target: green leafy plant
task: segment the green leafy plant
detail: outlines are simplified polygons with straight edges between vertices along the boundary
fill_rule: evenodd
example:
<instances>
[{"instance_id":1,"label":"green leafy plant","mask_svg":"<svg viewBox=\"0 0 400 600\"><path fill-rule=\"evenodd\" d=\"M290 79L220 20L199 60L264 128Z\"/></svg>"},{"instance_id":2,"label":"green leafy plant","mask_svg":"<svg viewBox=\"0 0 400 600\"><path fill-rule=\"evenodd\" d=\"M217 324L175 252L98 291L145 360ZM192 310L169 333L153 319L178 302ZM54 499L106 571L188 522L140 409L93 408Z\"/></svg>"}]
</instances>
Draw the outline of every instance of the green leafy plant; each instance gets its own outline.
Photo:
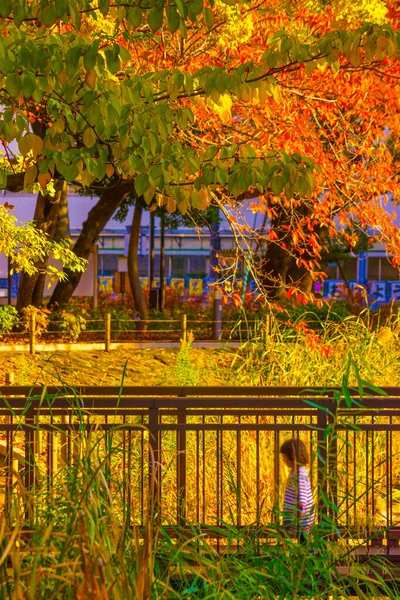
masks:
<instances>
[{"instance_id":1,"label":"green leafy plant","mask_svg":"<svg viewBox=\"0 0 400 600\"><path fill-rule=\"evenodd\" d=\"M5 334L10 332L13 328L18 319L18 312L15 307L8 304L3 304L5 305L0 305L0 334Z\"/></svg>"},{"instance_id":2,"label":"green leafy plant","mask_svg":"<svg viewBox=\"0 0 400 600\"><path fill-rule=\"evenodd\" d=\"M174 373L174 377L177 385L186 386L190 385L194 386L198 384L199 378L199 370L193 363L191 356L191 347L194 339L193 332L188 332L186 340L181 340L181 346L177 356Z\"/></svg>"},{"instance_id":3,"label":"green leafy plant","mask_svg":"<svg viewBox=\"0 0 400 600\"><path fill-rule=\"evenodd\" d=\"M59 324L60 328L68 338L74 341L78 339L82 332L86 330L86 318L81 314L76 314L72 312L66 311L62 311L59 316L61 320Z\"/></svg>"}]
</instances>

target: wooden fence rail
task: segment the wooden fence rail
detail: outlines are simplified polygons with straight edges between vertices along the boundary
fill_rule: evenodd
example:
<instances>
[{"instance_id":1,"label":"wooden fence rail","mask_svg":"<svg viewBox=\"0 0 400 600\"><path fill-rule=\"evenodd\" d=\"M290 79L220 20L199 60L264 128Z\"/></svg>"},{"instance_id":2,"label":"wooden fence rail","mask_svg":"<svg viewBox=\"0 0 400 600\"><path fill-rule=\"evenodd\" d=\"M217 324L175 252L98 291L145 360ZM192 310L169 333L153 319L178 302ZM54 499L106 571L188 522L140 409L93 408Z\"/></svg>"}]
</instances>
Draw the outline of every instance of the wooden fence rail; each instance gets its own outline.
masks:
<instances>
[{"instance_id":1,"label":"wooden fence rail","mask_svg":"<svg viewBox=\"0 0 400 600\"><path fill-rule=\"evenodd\" d=\"M339 529L384 542L388 552L399 552L400 498L400 388L385 388L386 397L367 390L351 392L351 403L343 397L338 389L312 390L272 387L85 387L78 389L2 386L0 390L0 456L6 498L16 484L15 469L18 455L19 474L28 490L40 485L54 486L65 471L65 465L74 465L85 450L80 445L89 443L92 459L102 462L110 491L132 507L132 524L143 525L150 500L148 481L152 482L161 522L172 524L199 523L205 527L221 523L231 523L238 527L254 524L262 526L277 520L286 475L280 460L279 448L284 439L299 435L306 443L311 453L310 474L318 506L334 519Z\"/></svg>"}]
</instances>

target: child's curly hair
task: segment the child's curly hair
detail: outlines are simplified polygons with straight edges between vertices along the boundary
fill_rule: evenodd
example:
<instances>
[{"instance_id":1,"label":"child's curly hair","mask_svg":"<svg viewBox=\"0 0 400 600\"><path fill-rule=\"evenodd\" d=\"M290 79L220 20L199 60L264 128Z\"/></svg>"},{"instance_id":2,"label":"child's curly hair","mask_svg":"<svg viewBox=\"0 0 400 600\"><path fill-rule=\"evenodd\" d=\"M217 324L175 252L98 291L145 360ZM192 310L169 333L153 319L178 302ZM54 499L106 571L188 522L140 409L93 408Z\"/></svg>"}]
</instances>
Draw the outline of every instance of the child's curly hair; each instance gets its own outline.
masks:
<instances>
[{"instance_id":1,"label":"child's curly hair","mask_svg":"<svg viewBox=\"0 0 400 600\"><path fill-rule=\"evenodd\" d=\"M309 460L309 455L305 444L300 440L296 438L286 440L281 446L280 449L280 453L285 455L292 463L302 465L308 464Z\"/></svg>"}]
</instances>

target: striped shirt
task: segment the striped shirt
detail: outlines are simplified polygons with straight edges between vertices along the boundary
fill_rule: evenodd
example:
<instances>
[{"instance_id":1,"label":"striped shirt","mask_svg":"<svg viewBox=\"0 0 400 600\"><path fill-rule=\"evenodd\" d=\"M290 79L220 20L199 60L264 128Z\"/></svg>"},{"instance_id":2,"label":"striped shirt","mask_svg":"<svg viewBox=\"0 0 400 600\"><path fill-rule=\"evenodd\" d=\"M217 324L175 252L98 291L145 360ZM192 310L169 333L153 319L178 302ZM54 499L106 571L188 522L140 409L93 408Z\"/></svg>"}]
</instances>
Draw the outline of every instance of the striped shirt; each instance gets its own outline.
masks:
<instances>
[{"instance_id":1,"label":"striped shirt","mask_svg":"<svg viewBox=\"0 0 400 600\"><path fill-rule=\"evenodd\" d=\"M314 505L311 486L306 466L298 466L298 476L293 469L290 471L285 490L283 509L283 525L290 535L295 535L301 531L309 532L314 520Z\"/></svg>"}]
</instances>

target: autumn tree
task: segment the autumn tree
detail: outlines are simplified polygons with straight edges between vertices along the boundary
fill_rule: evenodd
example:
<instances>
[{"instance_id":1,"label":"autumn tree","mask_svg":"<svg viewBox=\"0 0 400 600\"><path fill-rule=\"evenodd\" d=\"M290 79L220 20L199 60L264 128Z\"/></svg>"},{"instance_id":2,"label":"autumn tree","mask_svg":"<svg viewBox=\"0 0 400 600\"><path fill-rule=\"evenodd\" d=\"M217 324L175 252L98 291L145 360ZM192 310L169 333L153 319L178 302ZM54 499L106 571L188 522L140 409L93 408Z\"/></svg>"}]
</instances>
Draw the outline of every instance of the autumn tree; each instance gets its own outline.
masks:
<instances>
[{"instance_id":1,"label":"autumn tree","mask_svg":"<svg viewBox=\"0 0 400 600\"><path fill-rule=\"evenodd\" d=\"M97 237L122 200L133 190L149 204L153 198L170 212L207 208L213 201L229 215L247 198L257 197L252 208L266 212L271 222L264 244L263 279L257 279L276 296L283 297L290 286L317 276L324 235L336 235L335 215L345 219L351 209L363 224L374 225L381 218L375 201L382 191L395 191L397 183L382 132L384 126L397 132L397 100L395 90L400 38L390 25L397 17L396 13L382 23L338 27L335 14L328 8L314 15L306 3L285 3L274 0L244 4L176 0L163 7L151 0L139 7L132 2L117 2L111 8L107 0L59 0L53 4L43 0L1 4L0 71L0 103L6 107L0 118L0 138L7 144L16 138L22 158L17 167L6 153L7 168L0 171L0 187L15 191L39 184L45 192L52 181L69 181L99 194L99 201L89 213L73 251L78 257L87 258ZM79 275L67 270L68 280L58 283L51 300L52 306L67 302L79 280ZM391 222L387 221L381 235L391 243L390 253L398 252ZM250 233L248 225L230 219L239 243ZM285 274L280 266L286 262Z\"/></svg>"}]
</instances>

